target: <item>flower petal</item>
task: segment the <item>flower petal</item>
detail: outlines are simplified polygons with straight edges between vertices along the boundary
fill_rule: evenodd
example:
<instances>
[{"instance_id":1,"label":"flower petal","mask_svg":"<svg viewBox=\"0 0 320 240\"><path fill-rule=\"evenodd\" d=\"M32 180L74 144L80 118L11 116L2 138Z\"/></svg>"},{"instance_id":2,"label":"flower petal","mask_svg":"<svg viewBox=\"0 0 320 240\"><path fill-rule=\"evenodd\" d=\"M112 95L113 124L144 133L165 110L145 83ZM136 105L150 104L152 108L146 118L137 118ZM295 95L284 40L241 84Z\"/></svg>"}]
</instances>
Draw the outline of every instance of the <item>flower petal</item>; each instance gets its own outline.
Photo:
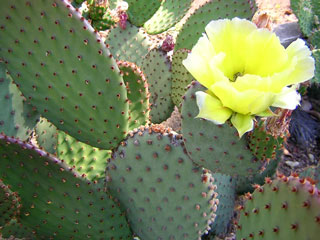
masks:
<instances>
[{"instance_id":1,"label":"flower petal","mask_svg":"<svg viewBox=\"0 0 320 240\"><path fill-rule=\"evenodd\" d=\"M233 84L229 82L224 82L220 81L212 85L209 89L211 91L217 96L225 107L229 108L235 112L240 113L244 115L249 115L247 114L253 115L265 111L274 101L275 94L268 92L262 92L255 90L251 90L251 89L241 92L234 88Z\"/></svg>"},{"instance_id":2,"label":"flower petal","mask_svg":"<svg viewBox=\"0 0 320 240\"><path fill-rule=\"evenodd\" d=\"M256 75L246 74L243 76L239 76L236 80L233 85L238 91L242 92L250 89L255 90L257 90L263 92L269 92L273 90L272 85L272 80L268 77L263 77Z\"/></svg>"},{"instance_id":3,"label":"flower petal","mask_svg":"<svg viewBox=\"0 0 320 240\"><path fill-rule=\"evenodd\" d=\"M191 52L194 54L196 54L203 57L205 60L209 62L214 55L216 55L214 48L208 38L207 35L203 34L202 37L200 37L196 45L193 47Z\"/></svg>"},{"instance_id":4,"label":"flower petal","mask_svg":"<svg viewBox=\"0 0 320 240\"><path fill-rule=\"evenodd\" d=\"M288 58L285 48L281 44L279 38L273 33L266 29L258 29L257 31L253 31L246 39L247 52L246 59L245 73L250 74L258 75L264 77L273 75L273 74L281 71L285 68Z\"/></svg>"},{"instance_id":5,"label":"flower petal","mask_svg":"<svg viewBox=\"0 0 320 240\"><path fill-rule=\"evenodd\" d=\"M231 20L227 19L217 20L212 21L206 26L205 30L211 43L217 53L222 52L226 54L223 66L220 68L225 75L230 79L232 79L234 74L240 72L244 72L245 61L244 61L247 51L246 46L246 36L258 28L250 21L244 19L234 18Z\"/></svg>"},{"instance_id":6,"label":"flower petal","mask_svg":"<svg viewBox=\"0 0 320 240\"><path fill-rule=\"evenodd\" d=\"M197 104L199 109L199 114L195 117L199 118L203 118L211 121L215 123L216 124L221 124L225 123L226 120L230 118L232 112L230 109L223 107L219 99L216 98L204 92L200 91L199 91L195 93L196 95Z\"/></svg>"},{"instance_id":7,"label":"flower petal","mask_svg":"<svg viewBox=\"0 0 320 240\"><path fill-rule=\"evenodd\" d=\"M192 74L194 78L204 86L208 88L215 82L221 80L228 81L228 78L226 78L219 68L225 56L225 53L216 54L213 48L206 35L203 35L198 41L196 45L193 47L192 51L188 55L187 59L181 61L188 71Z\"/></svg>"},{"instance_id":8,"label":"flower petal","mask_svg":"<svg viewBox=\"0 0 320 240\"><path fill-rule=\"evenodd\" d=\"M300 83L306 81L310 79L314 76L315 66L315 62L313 58L311 56L311 52L302 39L297 39L297 40L293 42L287 47L286 51L288 55L289 59L293 60L296 59L297 63L295 68L294 69L289 78L283 79L285 83L284 87L285 86Z\"/></svg>"},{"instance_id":9,"label":"flower petal","mask_svg":"<svg viewBox=\"0 0 320 240\"><path fill-rule=\"evenodd\" d=\"M253 122L253 117L249 115L244 115L237 113L232 116L231 121L233 125L237 130L240 138L247 132L252 130L254 125Z\"/></svg>"},{"instance_id":10,"label":"flower petal","mask_svg":"<svg viewBox=\"0 0 320 240\"><path fill-rule=\"evenodd\" d=\"M294 86L292 87L285 87L281 93L277 95L276 96L274 103L273 102L272 106L287 109L294 110L299 104L301 100L301 98L300 94L296 91L296 87Z\"/></svg>"}]
</instances>

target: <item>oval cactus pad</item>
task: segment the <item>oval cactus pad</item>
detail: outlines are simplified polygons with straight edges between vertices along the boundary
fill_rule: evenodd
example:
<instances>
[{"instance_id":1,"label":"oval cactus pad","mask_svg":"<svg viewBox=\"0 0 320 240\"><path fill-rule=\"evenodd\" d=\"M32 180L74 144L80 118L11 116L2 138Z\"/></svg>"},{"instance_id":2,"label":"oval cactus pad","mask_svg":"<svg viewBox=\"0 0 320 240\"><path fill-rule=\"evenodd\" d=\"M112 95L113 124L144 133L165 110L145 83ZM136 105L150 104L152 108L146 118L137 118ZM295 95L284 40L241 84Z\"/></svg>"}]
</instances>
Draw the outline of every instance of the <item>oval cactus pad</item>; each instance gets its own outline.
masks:
<instances>
[{"instance_id":1,"label":"oval cactus pad","mask_svg":"<svg viewBox=\"0 0 320 240\"><path fill-rule=\"evenodd\" d=\"M64 131L81 141L97 147L108 149L116 146L124 137L128 127L128 108L126 90L115 61L98 35L88 23L66 0L55 1L31 0L27 1L11 0L5 0L1 2L0 15L0 55L15 82L19 87L24 96L36 107L39 112L59 129Z\"/></svg>"}]
</instances>

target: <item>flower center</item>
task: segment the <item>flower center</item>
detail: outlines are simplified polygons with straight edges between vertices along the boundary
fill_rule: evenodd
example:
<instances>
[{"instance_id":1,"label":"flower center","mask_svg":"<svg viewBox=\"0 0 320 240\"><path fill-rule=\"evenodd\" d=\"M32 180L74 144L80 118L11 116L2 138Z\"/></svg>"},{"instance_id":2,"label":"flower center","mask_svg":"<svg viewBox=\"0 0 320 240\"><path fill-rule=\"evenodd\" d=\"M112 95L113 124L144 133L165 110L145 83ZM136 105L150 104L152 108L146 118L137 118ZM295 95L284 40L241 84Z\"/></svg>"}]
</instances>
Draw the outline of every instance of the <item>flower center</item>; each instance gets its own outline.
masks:
<instances>
[{"instance_id":1,"label":"flower center","mask_svg":"<svg viewBox=\"0 0 320 240\"><path fill-rule=\"evenodd\" d=\"M231 82L235 82L236 80L239 76L243 76L244 74L240 72L238 72L233 75L233 79L230 79Z\"/></svg>"}]
</instances>

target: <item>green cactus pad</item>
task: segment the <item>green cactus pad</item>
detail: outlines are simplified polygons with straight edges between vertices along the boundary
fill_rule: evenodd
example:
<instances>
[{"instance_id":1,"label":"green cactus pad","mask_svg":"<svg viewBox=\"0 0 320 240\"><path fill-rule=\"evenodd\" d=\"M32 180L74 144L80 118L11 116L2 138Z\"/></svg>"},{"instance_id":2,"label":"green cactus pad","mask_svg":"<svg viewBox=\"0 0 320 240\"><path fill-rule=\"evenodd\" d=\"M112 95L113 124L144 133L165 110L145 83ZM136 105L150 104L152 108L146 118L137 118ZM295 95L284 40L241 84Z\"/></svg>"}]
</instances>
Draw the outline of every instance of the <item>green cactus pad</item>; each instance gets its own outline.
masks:
<instances>
[{"instance_id":1,"label":"green cactus pad","mask_svg":"<svg viewBox=\"0 0 320 240\"><path fill-rule=\"evenodd\" d=\"M171 90L172 86L171 75L171 65L165 53L158 49L152 49L144 59L142 65L142 70L146 77L148 83L150 95L151 110L150 112L151 122L155 123L159 123L167 119L171 114L174 108L174 105L171 98Z\"/></svg>"},{"instance_id":2,"label":"green cactus pad","mask_svg":"<svg viewBox=\"0 0 320 240\"><path fill-rule=\"evenodd\" d=\"M127 61L135 63L137 66L141 67L141 63L143 58L148 52L152 42L148 39L146 34L142 30L135 26L129 23L128 22L125 30L121 29L123 28L118 27L111 29L106 39L106 43L109 47L110 52L112 53L115 59L123 61Z\"/></svg>"},{"instance_id":3,"label":"green cactus pad","mask_svg":"<svg viewBox=\"0 0 320 240\"><path fill-rule=\"evenodd\" d=\"M160 125L154 125L147 128L143 127L133 132L129 133L128 137L114 153L107 169L107 186L111 192L127 212L129 223L134 232L142 239L154 240L161 239L198 239L208 226L214 216L214 211L216 200L214 191L215 187L212 183L212 179L209 173L194 165L184 151L183 143L180 136L173 132L169 132Z\"/></svg>"},{"instance_id":4,"label":"green cactus pad","mask_svg":"<svg viewBox=\"0 0 320 240\"><path fill-rule=\"evenodd\" d=\"M248 176L239 176L236 181L236 193L239 195L245 194L245 193L254 191L254 185L257 184L263 184L265 180L265 178L269 177L273 177L275 174L281 158L282 152L283 151L279 151L278 150L276 159L268 162L266 161L263 167L262 167L261 171L257 172L254 172L252 175Z\"/></svg>"},{"instance_id":5,"label":"green cactus pad","mask_svg":"<svg viewBox=\"0 0 320 240\"><path fill-rule=\"evenodd\" d=\"M6 73L5 64L0 61L0 104L1 108L0 115L0 133L4 133L4 134L18 138L22 140L26 140L30 135L39 118L39 114L35 110L25 99L21 94L17 86L13 84L12 78Z\"/></svg>"},{"instance_id":6,"label":"green cactus pad","mask_svg":"<svg viewBox=\"0 0 320 240\"><path fill-rule=\"evenodd\" d=\"M320 83L320 49L319 49L312 51L312 56L314 57L315 61L315 77L313 78L313 82Z\"/></svg>"},{"instance_id":7,"label":"green cactus pad","mask_svg":"<svg viewBox=\"0 0 320 240\"><path fill-rule=\"evenodd\" d=\"M253 194L247 194L247 200L241 212L236 234L237 240L253 239L276 240L315 240L319 238L320 226L320 198L319 191L316 187L306 180L302 180L294 176L287 177L282 176L272 181L268 178L265 185L257 187Z\"/></svg>"},{"instance_id":8,"label":"green cactus pad","mask_svg":"<svg viewBox=\"0 0 320 240\"><path fill-rule=\"evenodd\" d=\"M111 155L111 151L107 150L99 149L78 141L77 140L61 131L59 131L57 135L57 157L67 164L70 167L76 171L84 177L91 181L98 181L104 179L105 175L105 171L107 164L107 160Z\"/></svg>"},{"instance_id":9,"label":"green cactus pad","mask_svg":"<svg viewBox=\"0 0 320 240\"><path fill-rule=\"evenodd\" d=\"M96 189L91 183L80 177L77 173L63 165L60 160L49 156L46 152L36 148L32 145L20 141L15 139L0 135L0 154L1 158L0 177L6 185L10 185L11 191L17 192L21 199L20 220L21 224L32 229L40 239L89 239L133 239L124 216L120 210L106 193Z\"/></svg>"},{"instance_id":10,"label":"green cactus pad","mask_svg":"<svg viewBox=\"0 0 320 240\"><path fill-rule=\"evenodd\" d=\"M173 53L172 60L172 85L171 94L172 100L175 105L179 107L181 103L183 97L186 91L186 87L193 81L193 77L192 76L187 69L183 66L182 61L187 58L188 54L191 50L183 49L179 49Z\"/></svg>"},{"instance_id":11,"label":"green cactus pad","mask_svg":"<svg viewBox=\"0 0 320 240\"><path fill-rule=\"evenodd\" d=\"M302 178L306 178L310 180L311 182L311 178L313 180L315 185L316 185L319 190L320 188L320 164L319 166L313 167L308 167L303 170L303 171L299 173L299 177Z\"/></svg>"},{"instance_id":12,"label":"green cactus pad","mask_svg":"<svg viewBox=\"0 0 320 240\"><path fill-rule=\"evenodd\" d=\"M121 61L117 61L120 70L125 84L127 89L127 94L129 102L129 129L132 130L142 125L146 125L149 121L149 114L150 110L149 103L149 98L148 85L144 75L140 68L133 63Z\"/></svg>"},{"instance_id":13,"label":"green cactus pad","mask_svg":"<svg viewBox=\"0 0 320 240\"><path fill-rule=\"evenodd\" d=\"M235 128L228 123L221 125L216 125L213 123L204 119L199 118L195 118L198 114L199 110L196 101L195 91L204 91L206 89L197 82L192 82L189 89L184 97L182 104L182 132L186 148L189 155L194 162L210 170L214 173L219 172L232 176L244 176L248 178L251 177L261 169L263 163L253 156L249 149L245 138L243 137L240 139Z\"/></svg>"},{"instance_id":14,"label":"green cactus pad","mask_svg":"<svg viewBox=\"0 0 320 240\"><path fill-rule=\"evenodd\" d=\"M182 18L189 9L191 6L192 0L166 0L161 2L161 6L160 7L157 11L144 25L144 27L149 34L156 34L161 33L173 26L182 19Z\"/></svg>"},{"instance_id":15,"label":"green cactus pad","mask_svg":"<svg viewBox=\"0 0 320 240\"><path fill-rule=\"evenodd\" d=\"M98 4L92 3L94 4L90 4L88 7L89 18L93 20L101 20L103 16L106 12L106 7L97 5Z\"/></svg>"},{"instance_id":16,"label":"green cactus pad","mask_svg":"<svg viewBox=\"0 0 320 240\"><path fill-rule=\"evenodd\" d=\"M17 193L11 191L9 187L6 185L0 180L0 228L4 226L10 222L10 220L19 216L21 206L19 197Z\"/></svg>"},{"instance_id":17,"label":"green cactus pad","mask_svg":"<svg viewBox=\"0 0 320 240\"><path fill-rule=\"evenodd\" d=\"M210 0L201 5L200 5L190 17L186 21L183 25L177 37L175 48L177 50L183 48L191 49L196 43L201 36L205 31L205 26L212 20L237 17L242 18L251 19L255 11L255 5L253 0L223 0L225 1L217 0Z\"/></svg>"},{"instance_id":18,"label":"green cactus pad","mask_svg":"<svg viewBox=\"0 0 320 240\"><path fill-rule=\"evenodd\" d=\"M54 1L33 0L27 1L5 0L1 2L0 16L6 16L0 19L0 34L7 37L0 39L0 54L13 78L26 98L36 107L39 112L59 129L67 132L74 137L93 146L108 149L116 146L125 136L128 125L128 105L125 101L127 97L125 87L116 63L98 35L88 23L67 1L63 0L58 2Z\"/></svg>"},{"instance_id":19,"label":"green cactus pad","mask_svg":"<svg viewBox=\"0 0 320 240\"><path fill-rule=\"evenodd\" d=\"M257 123L255 123L255 126L253 130L247 134L248 143L251 151L252 151L253 155L257 157L260 160L265 160L269 161L275 159L278 151L281 149L284 141L284 140L285 139L280 136L276 138L266 132L266 121L262 119Z\"/></svg>"},{"instance_id":20,"label":"green cactus pad","mask_svg":"<svg viewBox=\"0 0 320 240\"><path fill-rule=\"evenodd\" d=\"M46 119L42 117L41 117L35 128L37 144L44 150L49 153L54 154L56 153L57 141L57 133L58 131L56 127Z\"/></svg>"},{"instance_id":21,"label":"green cactus pad","mask_svg":"<svg viewBox=\"0 0 320 240\"><path fill-rule=\"evenodd\" d=\"M16 239L31 240L37 239L35 233L37 232L32 230L32 229L25 226L20 223L15 219L14 219L10 221L10 223L1 229L0 230L0 235L5 238L10 238L10 240L13 236L15 240Z\"/></svg>"},{"instance_id":22,"label":"green cactus pad","mask_svg":"<svg viewBox=\"0 0 320 240\"><path fill-rule=\"evenodd\" d=\"M218 193L218 197L219 202L217 208L215 221L211 224L211 228L210 233L214 233L215 235L222 236L226 234L231 224L231 220L233 216L235 204L235 200L236 194L235 195L236 185L236 180L231 177L230 176L218 173L216 173L211 175L214 179L214 182L217 186L216 192Z\"/></svg>"},{"instance_id":23,"label":"green cactus pad","mask_svg":"<svg viewBox=\"0 0 320 240\"><path fill-rule=\"evenodd\" d=\"M126 0L126 1L129 5L127 12L129 19L129 21L133 24L137 26L142 26L146 21L152 17L154 13L158 10L161 4L161 1L157 0Z\"/></svg>"},{"instance_id":24,"label":"green cactus pad","mask_svg":"<svg viewBox=\"0 0 320 240\"><path fill-rule=\"evenodd\" d=\"M318 0L291 0L291 7L298 19L301 30L305 35L309 37L312 33L312 31L318 27L319 27L320 9L320 4ZM318 18L318 20L315 19Z\"/></svg>"}]
</instances>

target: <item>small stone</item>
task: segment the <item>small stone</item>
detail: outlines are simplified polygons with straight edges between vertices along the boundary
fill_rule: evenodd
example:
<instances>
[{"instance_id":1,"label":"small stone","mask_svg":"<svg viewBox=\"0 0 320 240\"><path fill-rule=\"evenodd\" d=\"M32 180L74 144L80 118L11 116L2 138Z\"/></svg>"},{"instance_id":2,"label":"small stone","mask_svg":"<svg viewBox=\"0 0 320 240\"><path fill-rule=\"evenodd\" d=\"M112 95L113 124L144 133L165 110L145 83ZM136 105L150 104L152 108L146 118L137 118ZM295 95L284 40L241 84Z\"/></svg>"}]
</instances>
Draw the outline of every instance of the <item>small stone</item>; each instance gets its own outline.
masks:
<instances>
[{"instance_id":1,"label":"small stone","mask_svg":"<svg viewBox=\"0 0 320 240\"><path fill-rule=\"evenodd\" d=\"M286 48L287 47L294 41L302 36L302 35L298 22L290 22L292 23L288 23L282 24L278 26L274 29L274 32L280 39L281 44Z\"/></svg>"},{"instance_id":2,"label":"small stone","mask_svg":"<svg viewBox=\"0 0 320 240\"><path fill-rule=\"evenodd\" d=\"M299 166L299 162L287 161L286 162L285 161L286 165L290 166L292 168Z\"/></svg>"},{"instance_id":3,"label":"small stone","mask_svg":"<svg viewBox=\"0 0 320 240\"><path fill-rule=\"evenodd\" d=\"M315 159L314 155L310 153L308 154L309 160L313 163L317 162L315 160Z\"/></svg>"}]
</instances>

